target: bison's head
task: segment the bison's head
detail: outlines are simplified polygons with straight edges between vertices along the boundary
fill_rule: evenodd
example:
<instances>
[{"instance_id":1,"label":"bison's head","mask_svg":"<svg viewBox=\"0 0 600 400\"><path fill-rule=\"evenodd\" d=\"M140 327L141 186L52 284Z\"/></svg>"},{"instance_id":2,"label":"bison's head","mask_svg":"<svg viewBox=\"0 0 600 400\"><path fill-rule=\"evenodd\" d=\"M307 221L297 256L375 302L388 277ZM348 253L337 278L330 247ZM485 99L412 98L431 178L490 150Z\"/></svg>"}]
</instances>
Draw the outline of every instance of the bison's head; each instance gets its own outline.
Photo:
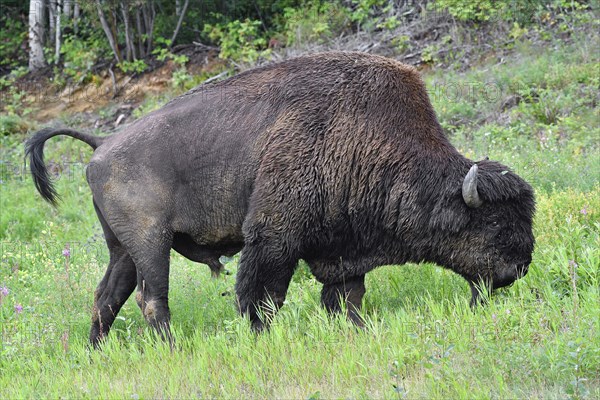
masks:
<instances>
[{"instance_id":1,"label":"bison's head","mask_svg":"<svg viewBox=\"0 0 600 400\"><path fill-rule=\"evenodd\" d=\"M440 199L435 208L431 221L437 237L441 238L440 247L440 263L456 271L469 281L472 291L471 305L478 303L480 290L484 288L495 289L509 285L526 274L530 263L534 246L534 239L532 231L532 219L535 208L533 190L524 180L499 163L488 161L484 161L473 165L463 179L462 188L449 188L447 195Z\"/></svg>"}]
</instances>

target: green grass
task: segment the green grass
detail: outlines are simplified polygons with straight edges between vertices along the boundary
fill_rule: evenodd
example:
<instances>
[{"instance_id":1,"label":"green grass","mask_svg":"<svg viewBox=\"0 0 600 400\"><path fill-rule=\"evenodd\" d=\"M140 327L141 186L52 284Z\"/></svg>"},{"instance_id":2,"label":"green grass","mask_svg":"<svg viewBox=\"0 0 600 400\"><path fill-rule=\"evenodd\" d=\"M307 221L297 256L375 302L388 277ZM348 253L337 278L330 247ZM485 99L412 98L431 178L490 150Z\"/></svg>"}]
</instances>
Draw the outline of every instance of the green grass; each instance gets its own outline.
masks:
<instances>
[{"instance_id":1,"label":"green grass","mask_svg":"<svg viewBox=\"0 0 600 400\"><path fill-rule=\"evenodd\" d=\"M519 90L539 93L528 97L520 92L521 102L502 110L503 100L516 93L501 88L502 99L494 102L464 97L452 101L442 96L432 97L441 120L462 152L473 158L488 156L508 164L535 186L537 198L535 224L536 248L528 276L494 295L489 305L473 312L468 308L469 290L462 278L433 265L386 266L367 274L364 314L368 326L360 331L339 317L331 318L319 307L319 285L302 265L293 279L286 302L269 332L255 337L246 321L235 313L232 275L212 281L208 268L172 255L170 304L176 348L173 352L148 329L134 301L126 303L102 351L90 351L87 345L93 291L105 269L108 258L82 169L92 150L77 141L53 139L46 146L47 159L54 159L60 178L57 187L64 200L57 211L42 201L22 166L23 136L0 137L2 168L0 191L0 284L11 291L0 303L0 397L5 398L61 397L158 398L536 398L551 399L600 397L600 162L597 97L598 55L592 52L594 37L545 50L524 47L504 65L481 65L461 75L438 74L427 77L429 88L436 82L452 82L463 85L492 81L507 89L512 81L525 83ZM68 242L71 254L68 259L61 254ZM551 103L552 113L540 111ZM236 271L235 260L226 267Z\"/></svg>"}]
</instances>

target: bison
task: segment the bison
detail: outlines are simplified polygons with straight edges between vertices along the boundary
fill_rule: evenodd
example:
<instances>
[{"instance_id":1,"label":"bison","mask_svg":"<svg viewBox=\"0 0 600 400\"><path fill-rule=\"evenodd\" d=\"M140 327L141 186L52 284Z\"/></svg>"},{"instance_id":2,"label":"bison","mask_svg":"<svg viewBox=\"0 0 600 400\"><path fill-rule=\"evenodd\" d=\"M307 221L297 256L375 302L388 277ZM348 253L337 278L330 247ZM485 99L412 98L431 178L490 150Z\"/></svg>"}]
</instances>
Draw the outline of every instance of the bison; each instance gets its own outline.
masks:
<instances>
[{"instance_id":1,"label":"bison","mask_svg":"<svg viewBox=\"0 0 600 400\"><path fill-rule=\"evenodd\" d=\"M68 129L42 129L26 143L34 183L44 199L56 204L57 196L43 161L43 142L56 135L67 135L87 143L94 149L86 174L110 254L109 266L95 293L90 340L95 346L108 332L120 308L138 285L136 299L148 323L168 336L170 316L168 304L170 248L193 260L209 264L216 274L222 267L217 257L242 251L235 286L240 313L248 316L254 329L261 330L275 310L283 304L290 281L299 260L305 260L317 280L323 284L321 302L332 313L346 308L349 318L360 324L358 312L365 290L364 275L377 266L427 261L451 269L466 279L472 290L471 305L480 302L480 288L494 289L508 285L527 273L533 250L532 218L534 211L534 195L531 186L501 163L485 160L476 163L462 156L450 142L438 122L421 78L414 68L388 58L356 52L331 52L305 56L250 70L220 82L199 86L109 137L100 137Z\"/></svg>"}]
</instances>

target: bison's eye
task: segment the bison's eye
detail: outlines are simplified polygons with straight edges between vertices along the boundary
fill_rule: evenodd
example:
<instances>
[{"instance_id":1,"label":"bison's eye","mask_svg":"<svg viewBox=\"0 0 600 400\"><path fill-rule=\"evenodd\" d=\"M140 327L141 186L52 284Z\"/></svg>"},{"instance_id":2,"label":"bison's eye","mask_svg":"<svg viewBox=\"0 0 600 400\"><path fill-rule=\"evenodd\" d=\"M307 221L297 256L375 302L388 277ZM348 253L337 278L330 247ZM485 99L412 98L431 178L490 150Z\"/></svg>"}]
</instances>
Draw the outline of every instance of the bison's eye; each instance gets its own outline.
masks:
<instances>
[{"instance_id":1,"label":"bison's eye","mask_svg":"<svg viewBox=\"0 0 600 400\"><path fill-rule=\"evenodd\" d=\"M494 220L492 222L491 220L490 226L493 228L498 228L499 226L499 225L498 221Z\"/></svg>"}]
</instances>

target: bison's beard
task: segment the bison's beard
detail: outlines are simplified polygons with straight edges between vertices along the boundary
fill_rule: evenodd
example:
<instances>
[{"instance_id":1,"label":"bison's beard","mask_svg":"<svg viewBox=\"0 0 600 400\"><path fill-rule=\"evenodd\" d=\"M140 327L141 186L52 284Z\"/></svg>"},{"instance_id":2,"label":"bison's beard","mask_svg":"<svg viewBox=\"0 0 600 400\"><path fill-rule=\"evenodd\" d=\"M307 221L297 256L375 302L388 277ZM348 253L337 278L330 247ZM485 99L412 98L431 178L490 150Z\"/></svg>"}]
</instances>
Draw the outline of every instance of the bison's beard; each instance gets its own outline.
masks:
<instances>
[{"instance_id":1,"label":"bison's beard","mask_svg":"<svg viewBox=\"0 0 600 400\"><path fill-rule=\"evenodd\" d=\"M521 278L527 274L529 263L524 263L520 264L513 264L506 268L502 268L494 271L492 278L485 278L479 277L475 279L468 279L472 293L472 298L470 304L473 307L477 305L485 303L485 300L493 290L513 285L512 284L517 280Z\"/></svg>"}]
</instances>

